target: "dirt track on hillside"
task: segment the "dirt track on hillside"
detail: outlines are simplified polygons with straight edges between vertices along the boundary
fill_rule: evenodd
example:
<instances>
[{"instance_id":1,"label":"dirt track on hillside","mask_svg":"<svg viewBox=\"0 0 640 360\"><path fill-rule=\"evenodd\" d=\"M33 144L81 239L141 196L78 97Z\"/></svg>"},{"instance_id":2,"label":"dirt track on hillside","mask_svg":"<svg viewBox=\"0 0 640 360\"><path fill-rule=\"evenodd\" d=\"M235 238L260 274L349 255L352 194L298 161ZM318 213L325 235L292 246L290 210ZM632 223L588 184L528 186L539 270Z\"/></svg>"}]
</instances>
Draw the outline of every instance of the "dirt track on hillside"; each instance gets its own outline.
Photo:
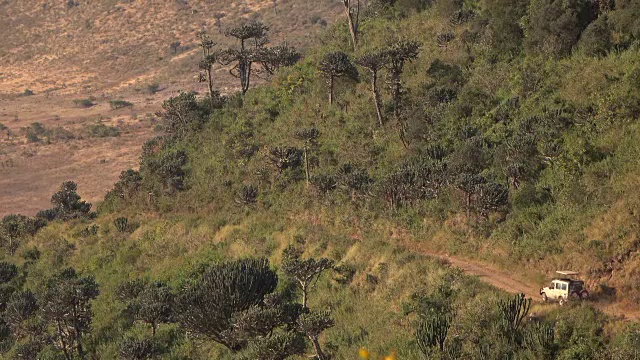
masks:
<instances>
[{"instance_id":1,"label":"dirt track on hillside","mask_svg":"<svg viewBox=\"0 0 640 360\"><path fill-rule=\"evenodd\" d=\"M531 297L535 302L539 302L540 297L539 292L539 288L534 284L529 283L520 278L516 275L509 273L490 264L485 263L460 257L420 250L420 252L428 256L436 257L450 264L451 266L459 268L464 271L467 275L476 276L482 281L502 290L511 293L524 293L527 297ZM613 317L626 320L640 321L640 309L636 307L635 309L623 308L619 303L610 303L593 299L592 304L602 311ZM554 304L549 306L558 306Z\"/></svg>"}]
</instances>

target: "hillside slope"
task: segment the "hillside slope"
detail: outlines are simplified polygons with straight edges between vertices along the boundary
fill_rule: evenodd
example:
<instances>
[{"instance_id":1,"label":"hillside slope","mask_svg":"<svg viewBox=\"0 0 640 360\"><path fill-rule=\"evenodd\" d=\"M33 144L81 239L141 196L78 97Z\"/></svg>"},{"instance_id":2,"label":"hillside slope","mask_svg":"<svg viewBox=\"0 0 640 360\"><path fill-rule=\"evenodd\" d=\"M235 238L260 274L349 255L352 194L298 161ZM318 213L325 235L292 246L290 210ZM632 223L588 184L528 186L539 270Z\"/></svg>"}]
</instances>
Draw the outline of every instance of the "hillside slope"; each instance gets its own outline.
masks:
<instances>
[{"instance_id":1,"label":"hillside slope","mask_svg":"<svg viewBox=\"0 0 640 360\"><path fill-rule=\"evenodd\" d=\"M5 313L4 348L9 357L32 351L44 358L61 358L68 352L109 358L212 359L324 359L321 349L337 359L370 358L407 359L634 359L640 346L638 321L620 321L619 308L638 312L640 255L640 120L640 3L629 1L595 3L585 0L380 0L362 13L356 50L344 21L328 28L298 62L281 67L267 83L222 98L204 93L176 92L160 113L157 134L143 145L139 168L126 170L92 213L73 183L63 183L47 208L34 217L8 216L0 223L5 297L10 297ZM588 302L572 297L566 307L526 300L560 268L580 271L592 296ZM80 330L67 334L54 326L60 315L49 304L66 304L64 295L83 294ZM465 274L465 268L473 275L496 269L489 283L523 295L508 294ZM262 30L249 36L252 45L261 43ZM70 350L57 339L69 339L80 346ZM448 254L455 260L437 259L424 254ZM263 54L259 44L249 54Z\"/></svg>"}]
</instances>

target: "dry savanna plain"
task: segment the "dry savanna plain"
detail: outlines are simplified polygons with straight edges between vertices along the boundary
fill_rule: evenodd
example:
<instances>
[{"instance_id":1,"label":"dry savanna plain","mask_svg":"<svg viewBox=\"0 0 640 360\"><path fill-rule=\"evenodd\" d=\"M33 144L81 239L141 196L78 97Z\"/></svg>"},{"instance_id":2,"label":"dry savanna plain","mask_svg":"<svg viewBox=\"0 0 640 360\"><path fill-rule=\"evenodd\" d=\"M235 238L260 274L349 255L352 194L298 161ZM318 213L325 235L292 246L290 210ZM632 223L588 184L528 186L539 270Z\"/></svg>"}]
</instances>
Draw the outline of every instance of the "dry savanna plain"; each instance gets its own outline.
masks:
<instances>
[{"instance_id":1,"label":"dry savanna plain","mask_svg":"<svg viewBox=\"0 0 640 360\"><path fill-rule=\"evenodd\" d=\"M260 20L269 26L271 44L287 43L302 49L310 44L314 35L329 24L342 9L339 2L327 0L313 2L289 0L228 1L224 0L190 1L44 1L40 0L0 1L0 217L14 212L31 215L49 206L49 198L64 180L77 181L81 196L92 202L99 201L117 179L121 170L137 167L142 144L160 130L159 120L154 114L161 109L162 102L184 90L205 93L206 85L198 82L198 63L200 55L196 34L206 30L222 49L233 44L224 35L225 29L252 20ZM224 66L216 66L214 70L216 87L224 93L234 93L239 83Z\"/></svg>"}]
</instances>

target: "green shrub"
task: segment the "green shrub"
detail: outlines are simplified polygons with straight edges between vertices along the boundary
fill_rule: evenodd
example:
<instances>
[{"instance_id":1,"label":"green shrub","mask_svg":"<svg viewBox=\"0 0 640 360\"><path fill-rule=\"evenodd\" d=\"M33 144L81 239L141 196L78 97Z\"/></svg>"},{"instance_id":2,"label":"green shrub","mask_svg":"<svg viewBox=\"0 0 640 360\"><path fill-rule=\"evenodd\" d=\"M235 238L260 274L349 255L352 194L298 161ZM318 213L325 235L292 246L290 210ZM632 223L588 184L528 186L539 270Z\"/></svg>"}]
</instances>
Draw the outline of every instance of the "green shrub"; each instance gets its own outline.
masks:
<instances>
[{"instance_id":1,"label":"green shrub","mask_svg":"<svg viewBox=\"0 0 640 360\"><path fill-rule=\"evenodd\" d=\"M88 133L90 137L101 138L112 137L116 137L120 136L120 130L116 127L110 126L100 123L88 126Z\"/></svg>"},{"instance_id":2,"label":"green shrub","mask_svg":"<svg viewBox=\"0 0 640 360\"><path fill-rule=\"evenodd\" d=\"M112 110L115 110L125 108L131 108L133 107L133 103L123 100L110 100L109 103Z\"/></svg>"},{"instance_id":3,"label":"green shrub","mask_svg":"<svg viewBox=\"0 0 640 360\"><path fill-rule=\"evenodd\" d=\"M85 108L89 108L95 106L93 105L97 105L90 99L77 99L73 100L74 104L76 107Z\"/></svg>"}]
</instances>

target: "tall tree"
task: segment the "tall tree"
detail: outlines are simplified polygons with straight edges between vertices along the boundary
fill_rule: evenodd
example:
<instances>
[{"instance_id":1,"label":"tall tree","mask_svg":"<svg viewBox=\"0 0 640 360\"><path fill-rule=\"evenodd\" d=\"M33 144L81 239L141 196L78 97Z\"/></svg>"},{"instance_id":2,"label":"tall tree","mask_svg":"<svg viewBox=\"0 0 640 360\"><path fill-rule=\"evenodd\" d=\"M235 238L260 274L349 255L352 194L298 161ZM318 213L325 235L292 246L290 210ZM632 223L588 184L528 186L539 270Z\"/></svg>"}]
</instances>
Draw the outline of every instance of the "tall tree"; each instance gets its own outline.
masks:
<instances>
[{"instance_id":1,"label":"tall tree","mask_svg":"<svg viewBox=\"0 0 640 360\"><path fill-rule=\"evenodd\" d=\"M402 76L405 64L408 60L410 62L416 59L420 50L420 44L415 41L410 41L404 40L396 43L390 47L387 53L389 58L389 78L388 82L391 92L394 109L394 116L397 118L399 114L399 110L402 98L403 91L402 86Z\"/></svg>"},{"instance_id":2,"label":"tall tree","mask_svg":"<svg viewBox=\"0 0 640 360\"><path fill-rule=\"evenodd\" d=\"M359 31L360 0L343 0L348 22L348 25L351 37L351 40L354 50L357 50Z\"/></svg>"},{"instance_id":3,"label":"tall tree","mask_svg":"<svg viewBox=\"0 0 640 360\"><path fill-rule=\"evenodd\" d=\"M340 51L335 52L331 52L324 55L318 67L326 79L328 85L329 95L329 103L333 105L334 93L335 79L339 77L348 77L353 79L357 79L359 75L357 70L351 61L348 55Z\"/></svg>"},{"instance_id":4,"label":"tall tree","mask_svg":"<svg viewBox=\"0 0 640 360\"><path fill-rule=\"evenodd\" d=\"M377 51L375 52L368 53L356 60L356 64L368 69L371 74L371 90L373 95L376 112L378 120L380 126L383 126L383 117L381 109L381 103L380 94L377 81L380 70L389 63L389 57L387 51Z\"/></svg>"},{"instance_id":5,"label":"tall tree","mask_svg":"<svg viewBox=\"0 0 640 360\"><path fill-rule=\"evenodd\" d=\"M205 73L200 75L200 81L207 81L210 97L210 103L211 109L214 109L219 101L220 96L218 91L214 90L213 79L213 65L217 60L217 53L213 49L216 44L205 31L203 31L196 34L203 52L203 56L199 64L199 69Z\"/></svg>"},{"instance_id":6,"label":"tall tree","mask_svg":"<svg viewBox=\"0 0 640 360\"><path fill-rule=\"evenodd\" d=\"M237 39L239 43L239 47L232 47L222 51L219 55L218 61L225 66L236 63L230 71L231 75L240 79L242 93L244 96L250 85L253 64L255 55L253 50L261 48L268 42L267 35L268 27L260 22L254 21L228 30L224 35Z\"/></svg>"},{"instance_id":7,"label":"tall tree","mask_svg":"<svg viewBox=\"0 0 640 360\"><path fill-rule=\"evenodd\" d=\"M311 148L317 144L317 139L320 135L319 129L314 128L307 129L302 129L295 132L294 136L303 142L303 153L305 165L305 175L307 187L310 182L310 177L309 154Z\"/></svg>"}]
</instances>

